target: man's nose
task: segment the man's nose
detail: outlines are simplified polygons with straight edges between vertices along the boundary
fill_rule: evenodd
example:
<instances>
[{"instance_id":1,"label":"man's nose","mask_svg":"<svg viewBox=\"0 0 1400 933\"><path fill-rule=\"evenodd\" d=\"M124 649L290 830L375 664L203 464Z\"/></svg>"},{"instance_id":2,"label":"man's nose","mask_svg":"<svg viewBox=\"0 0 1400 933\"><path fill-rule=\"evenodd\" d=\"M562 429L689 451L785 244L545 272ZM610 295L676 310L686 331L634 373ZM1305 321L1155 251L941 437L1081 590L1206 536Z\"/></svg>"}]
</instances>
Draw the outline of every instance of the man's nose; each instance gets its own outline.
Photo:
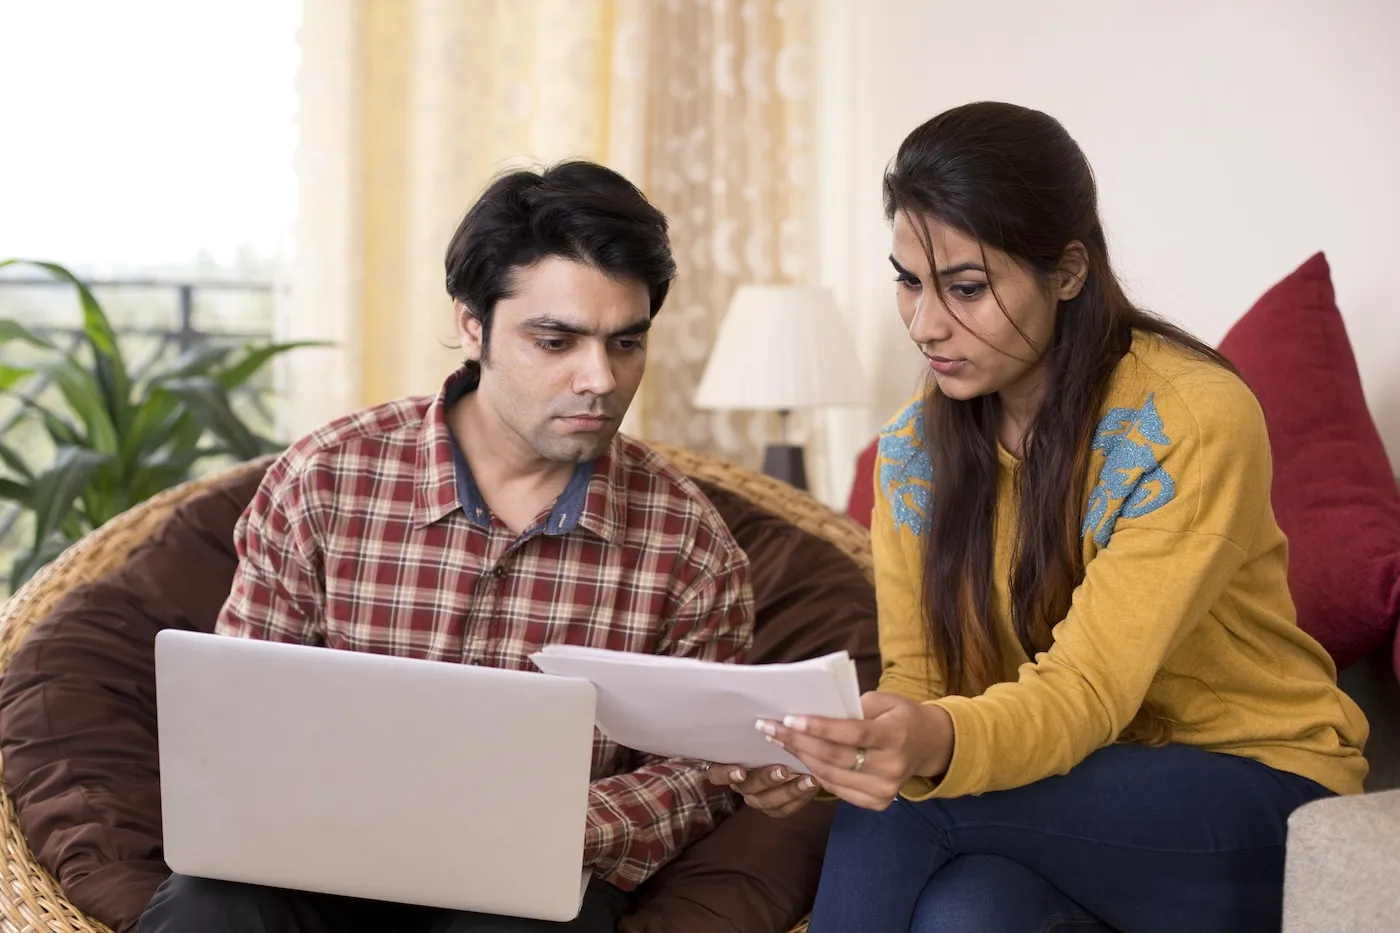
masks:
<instances>
[{"instance_id":1,"label":"man's nose","mask_svg":"<svg viewBox=\"0 0 1400 933\"><path fill-rule=\"evenodd\" d=\"M616 388L616 380L613 370L613 362L604 344L591 344L582 349L574 380L576 393L603 396L611 394Z\"/></svg>"}]
</instances>

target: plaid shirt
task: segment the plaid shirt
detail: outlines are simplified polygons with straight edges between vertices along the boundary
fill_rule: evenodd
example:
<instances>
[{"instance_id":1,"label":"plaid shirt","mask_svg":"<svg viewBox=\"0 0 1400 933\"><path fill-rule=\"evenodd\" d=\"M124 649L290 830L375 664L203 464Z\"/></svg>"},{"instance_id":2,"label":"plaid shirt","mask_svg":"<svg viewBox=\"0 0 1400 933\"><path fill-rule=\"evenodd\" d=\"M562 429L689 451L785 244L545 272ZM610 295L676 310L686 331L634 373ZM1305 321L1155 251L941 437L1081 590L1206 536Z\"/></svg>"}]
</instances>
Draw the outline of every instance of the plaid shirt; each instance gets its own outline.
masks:
<instances>
[{"instance_id":1,"label":"plaid shirt","mask_svg":"<svg viewBox=\"0 0 1400 933\"><path fill-rule=\"evenodd\" d=\"M599 461L579 466L564 493L525 533L516 536L488 511L446 421L447 406L474 387L473 377L458 371L438 396L399 400L340 419L295 444L272 465L235 531L240 566L216 629L223 634L520 670L533 669L527 656L547 643L564 643L720 661L739 661L751 638L753 607L747 559L712 506L682 473L640 444L619 434ZM629 891L716 824L733 805L731 794L708 784L701 763L634 754L595 733L584 858L601 878Z\"/></svg>"}]
</instances>

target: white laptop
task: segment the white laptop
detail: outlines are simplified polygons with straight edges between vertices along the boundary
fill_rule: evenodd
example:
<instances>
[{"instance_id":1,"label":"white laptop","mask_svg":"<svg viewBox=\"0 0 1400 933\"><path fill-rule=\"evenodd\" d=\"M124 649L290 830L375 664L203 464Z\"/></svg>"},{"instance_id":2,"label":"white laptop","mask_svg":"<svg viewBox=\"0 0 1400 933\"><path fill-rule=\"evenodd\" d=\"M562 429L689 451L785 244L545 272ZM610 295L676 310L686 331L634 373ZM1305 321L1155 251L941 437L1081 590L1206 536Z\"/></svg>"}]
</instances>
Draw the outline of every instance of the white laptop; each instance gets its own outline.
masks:
<instances>
[{"instance_id":1,"label":"white laptop","mask_svg":"<svg viewBox=\"0 0 1400 933\"><path fill-rule=\"evenodd\" d=\"M180 874L450 909L559 921L575 919L590 875L582 863L596 696L590 682L572 678L168 630L156 638L158 719L165 858Z\"/></svg>"}]
</instances>

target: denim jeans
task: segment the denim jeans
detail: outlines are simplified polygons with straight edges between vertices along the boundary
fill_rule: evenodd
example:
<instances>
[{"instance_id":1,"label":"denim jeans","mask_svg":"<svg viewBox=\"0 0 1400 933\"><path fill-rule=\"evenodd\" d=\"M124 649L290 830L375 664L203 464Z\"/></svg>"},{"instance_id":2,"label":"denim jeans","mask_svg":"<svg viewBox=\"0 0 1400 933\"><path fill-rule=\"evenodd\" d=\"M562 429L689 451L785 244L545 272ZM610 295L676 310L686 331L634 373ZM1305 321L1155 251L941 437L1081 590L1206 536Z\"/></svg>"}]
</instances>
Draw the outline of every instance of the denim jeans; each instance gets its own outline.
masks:
<instances>
[{"instance_id":1,"label":"denim jeans","mask_svg":"<svg viewBox=\"0 0 1400 933\"><path fill-rule=\"evenodd\" d=\"M901 798L881 813L843 804L833 824L810 929L812 933L1036 933L1053 930L1101 933L1276 933L1280 929L1286 821L1293 809L1331 793L1313 781L1240 757L1175 744L1159 748L1116 744L1095 753L1069 772L1019 788L959 798L911 802Z\"/></svg>"}]
</instances>

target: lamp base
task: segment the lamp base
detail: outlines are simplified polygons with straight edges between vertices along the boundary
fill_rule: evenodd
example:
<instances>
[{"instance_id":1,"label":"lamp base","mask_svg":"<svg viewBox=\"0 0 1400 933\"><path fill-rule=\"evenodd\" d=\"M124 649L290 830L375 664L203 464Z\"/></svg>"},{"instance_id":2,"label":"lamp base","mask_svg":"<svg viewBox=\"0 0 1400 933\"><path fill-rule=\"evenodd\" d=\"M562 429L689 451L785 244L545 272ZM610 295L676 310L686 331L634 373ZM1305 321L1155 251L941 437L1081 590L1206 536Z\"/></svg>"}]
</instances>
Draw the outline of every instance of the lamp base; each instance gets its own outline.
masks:
<instances>
[{"instance_id":1,"label":"lamp base","mask_svg":"<svg viewBox=\"0 0 1400 933\"><path fill-rule=\"evenodd\" d=\"M807 490L807 484L803 448L797 445L779 444L770 444L766 446L762 470L765 474L784 481L801 490Z\"/></svg>"}]
</instances>

